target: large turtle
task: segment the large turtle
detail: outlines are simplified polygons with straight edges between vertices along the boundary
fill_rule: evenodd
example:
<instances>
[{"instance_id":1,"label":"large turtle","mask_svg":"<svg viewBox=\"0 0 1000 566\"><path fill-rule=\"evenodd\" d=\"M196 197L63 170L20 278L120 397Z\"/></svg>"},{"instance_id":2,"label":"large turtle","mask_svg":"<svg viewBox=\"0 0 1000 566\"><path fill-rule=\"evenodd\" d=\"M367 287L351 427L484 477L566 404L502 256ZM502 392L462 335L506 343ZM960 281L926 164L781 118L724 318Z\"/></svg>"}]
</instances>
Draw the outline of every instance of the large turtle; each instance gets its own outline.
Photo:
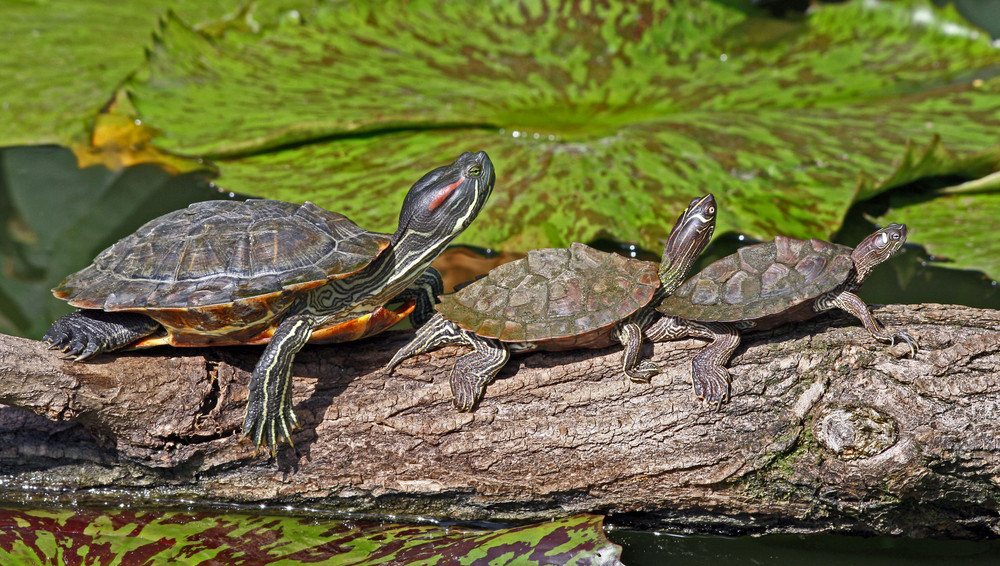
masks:
<instances>
[{"instance_id":1,"label":"large turtle","mask_svg":"<svg viewBox=\"0 0 1000 566\"><path fill-rule=\"evenodd\" d=\"M511 351L560 350L579 348L603 348L619 342L624 347L622 371L633 381L646 382L659 371L654 363L638 360L644 331L659 317L653 307L678 286L711 238L715 223L716 209L712 194L692 200L671 231L660 264L602 252L576 242L569 247L532 250L524 258L496 267L487 276L442 299L436 315L390 360L386 371L391 371L406 358L449 344L467 345L474 350L458 359L450 377L454 406L460 411L471 411L489 383L508 360Z\"/></svg>"},{"instance_id":2,"label":"large turtle","mask_svg":"<svg viewBox=\"0 0 1000 566\"><path fill-rule=\"evenodd\" d=\"M451 164L434 169L415 183L405 197L397 231L390 235L364 231L344 216L307 203L302 205L266 200L200 202L153 220L98 255L90 266L68 277L53 293L80 309L55 321L43 339L77 360L120 349L158 345L191 346L241 344L268 344L253 371L243 431L257 446L289 440L297 421L292 409L290 372L292 359L308 340L345 341L377 333L413 311L412 320L418 325L434 315L434 302L442 287L440 275L428 266L450 242L472 222L490 195L495 181L493 165L485 152L464 153ZM383 307L390 302L404 303L392 312Z\"/></svg>"},{"instance_id":3,"label":"large turtle","mask_svg":"<svg viewBox=\"0 0 1000 566\"><path fill-rule=\"evenodd\" d=\"M736 253L716 261L688 280L672 295L663 300L656 309L665 316L646 333L654 340L670 340L689 336L710 339L712 343L693 359L692 377L697 391L700 384L710 384L710 389L700 393L707 401L720 402L726 397L716 397L710 391L728 391L730 376L724 366L738 345L740 330L764 330L786 323L806 320L824 311L840 308L857 317L876 340L893 344L897 339L909 344L911 356L919 349L916 341L906 332L889 333L871 314L867 306L855 293L875 267L895 254L906 240L906 226L893 223L868 236L855 249L815 239L801 240L778 235L774 241L743 247Z\"/></svg>"}]
</instances>

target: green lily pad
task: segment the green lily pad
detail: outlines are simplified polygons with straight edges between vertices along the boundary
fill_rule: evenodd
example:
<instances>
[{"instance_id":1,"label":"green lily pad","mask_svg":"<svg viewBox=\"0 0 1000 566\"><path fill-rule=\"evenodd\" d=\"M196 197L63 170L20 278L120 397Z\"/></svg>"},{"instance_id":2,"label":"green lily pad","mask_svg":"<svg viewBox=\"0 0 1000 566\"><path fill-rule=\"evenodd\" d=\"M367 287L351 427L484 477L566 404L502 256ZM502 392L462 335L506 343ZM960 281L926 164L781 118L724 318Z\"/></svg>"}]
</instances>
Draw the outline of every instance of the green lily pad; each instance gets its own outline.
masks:
<instances>
[{"instance_id":1,"label":"green lily pad","mask_svg":"<svg viewBox=\"0 0 1000 566\"><path fill-rule=\"evenodd\" d=\"M145 72L128 84L141 118L166 132L158 144L171 151L214 158L223 172L219 182L231 190L289 200L309 200L345 213L368 229L389 230L394 226L401 194L420 174L466 150L486 149L497 164L498 180L492 203L463 237L464 242L516 250L588 240L604 235L658 249L673 218L692 195L713 191L721 203L719 232L738 231L763 240L780 233L801 237L830 237L853 202L922 176L949 174L975 178L998 170L1000 54L982 33L966 27L948 10L934 10L924 1L822 3L805 22L785 23L763 38L742 12L724 4L697 1L564 5L549 1L440 3L420 0L401 4L346 3L316 11L303 23L209 39L175 18L164 22Z\"/></svg>"},{"instance_id":2,"label":"green lily pad","mask_svg":"<svg viewBox=\"0 0 1000 566\"><path fill-rule=\"evenodd\" d=\"M380 524L293 517L165 511L96 511L83 509L55 511L0 509L0 560L5 564L49 563L84 564L285 564L337 564L359 566L380 564L415 565L449 564L598 565L619 565L620 548L605 537L600 516L579 515L540 524L490 531L422 525Z\"/></svg>"},{"instance_id":3,"label":"green lily pad","mask_svg":"<svg viewBox=\"0 0 1000 566\"><path fill-rule=\"evenodd\" d=\"M1000 278L1000 241L996 238L996 229L991 229L1000 217L1000 192L989 193L953 194L932 197L925 194L906 194L892 195L889 210L877 220L881 223L896 222L905 223L910 231L910 240L922 244L941 265L957 269L971 269L983 271L996 279Z\"/></svg>"},{"instance_id":4,"label":"green lily pad","mask_svg":"<svg viewBox=\"0 0 1000 566\"><path fill-rule=\"evenodd\" d=\"M4 2L0 36L0 105L5 117L0 123L0 146L33 145L48 143L68 144L85 136L96 113L113 95L117 86L144 63L158 19L171 9L192 21L222 17L240 4L239 0L206 3L195 0L132 0L126 3L80 0L18 0Z\"/></svg>"}]
</instances>

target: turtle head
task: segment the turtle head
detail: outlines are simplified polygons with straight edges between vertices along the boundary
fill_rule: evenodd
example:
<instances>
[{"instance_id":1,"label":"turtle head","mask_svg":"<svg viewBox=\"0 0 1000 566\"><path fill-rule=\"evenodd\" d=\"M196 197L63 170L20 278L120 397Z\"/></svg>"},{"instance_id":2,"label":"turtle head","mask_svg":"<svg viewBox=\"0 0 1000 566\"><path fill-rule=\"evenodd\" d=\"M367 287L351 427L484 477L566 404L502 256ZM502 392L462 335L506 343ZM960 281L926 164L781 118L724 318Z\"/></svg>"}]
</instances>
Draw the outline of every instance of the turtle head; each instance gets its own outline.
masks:
<instances>
[{"instance_id":1,"label":"turtle head","mask_svg":"<svg viewBox=\"0 0 1000 566\"><path fill-rule=\"evenodd\" d=\"M715 227L717 208L712 193L692 200L686 210L680 215L667 240L658 272L665 293L672 293L683 281L691 267L710 241Z\"/></svg>"},{"instance_id":2,"label":"turtle head","mask_svg":"<svg viewBox=\"0 0 1000 566\"><path fill-rule=\"evenodd\" d=\"M393 237L394 243L398 243L402 237L413 241L409 248L414 249L421 247L440 250L467 227L476 217L492 192L495 179L493 164L485 151L475 153L465 152L450 164L435 169L426 174L412 186L405 198L400 215L399 227Z\"/></svg>"},{"instance_id":3,"label":"turtle head","mask_svg":"<svg viewBox=\"0 0 1000 566\"><path fill-rule=\"evenodd\" d=\"M866 237L854 250L851 255L857 274L856 278L859 283L863 282L875 267L890 258L901 248L907 237L907 227L903 224L892 223L887 226Z\"/></svg>"}]
</instances>

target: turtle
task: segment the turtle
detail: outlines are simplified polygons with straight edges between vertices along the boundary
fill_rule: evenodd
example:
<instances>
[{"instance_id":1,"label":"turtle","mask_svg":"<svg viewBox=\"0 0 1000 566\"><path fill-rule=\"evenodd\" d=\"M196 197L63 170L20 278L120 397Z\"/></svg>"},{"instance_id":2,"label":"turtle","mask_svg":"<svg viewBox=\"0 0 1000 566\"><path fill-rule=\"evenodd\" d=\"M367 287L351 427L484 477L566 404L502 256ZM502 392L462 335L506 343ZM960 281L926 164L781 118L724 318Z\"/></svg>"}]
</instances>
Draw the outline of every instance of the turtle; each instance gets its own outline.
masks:
<instances>
[{"instance_id":1,"label":"turtle","mask_svg":"<svg viewBox=\"0 0 1000 566\"><path fill-rule=\"evenodd\" d=\"M743 247L733 254L715 261L690 278L671 295L659 303L656 310L664 316L646 333L654 340L669 340L688 337L708 339L712 342L692 360L692 378L697 393L708 401L720 403L728 397L730 375L725 366L739 344L741 331L770 329L784 324L807 320L820 313L836 308L844 310L858 318L875 340L895 344L899 339L909 346L911 357L919 351L917 341L907 332L890 333L872 315L867 305L855 293L877 265L892 257L906 241L907 229L905 225L892 223L868 236L854 248L817 239L803 240L779 235L772 241ZM719 390L727 392L722 398L714 394Z\"/></svg>"},{"instance_id":2,"label":"turtle","mask_svg":"<svg viewBox=\"0 0 1000 566\"><path fill-rule=\"evenodd\" d=\"M509 359L510 353L540 350L554 351L581 348L603 348L619 343L623 345L622 370L634 382L647 382L660 370L652 361L639 359L644 330L660 317L653 307L680 284L714 232L716 207L712 194L693 199L669 235L660 264L602 251L577 242L566 248L543 248L529 251L525 257L496 267L487 274L456 292L442 297L436 313L392 358L385 368L390 373L405 359L449 344L465 345L474 349L457 360L450 377L453 405L458 411L469 412L481 400L489 383Z\"/></svg>"},{"instance_id":3,"label":"turtle","mask_svg":"<svg viewBox=\"0 0 1000 566\"><path fill-rule=\"evenodd\" d=\"M429 264L473 221L491 194L495 180L494 166L485 152L463 153L450 164L433 169L414 184L404 198L397 229L392 235L365 231L343 215L313 205L264 200L200 202L154 219L99 254L92 264L66 278L52 292L80 309L56 320L42 338L65 357L83 361L104 352L159 345L188 346L267 344L252 373L242 434L259 447L266 443L273 451L281 441L290 442L297 420L292 408L290 371L293 357L309 341L339 342L376 334L409 314L416 326L433 316L437 295L444 291L440 276ZM400 303L394 310L385 306Z\"/></svg>"}]
</instances>

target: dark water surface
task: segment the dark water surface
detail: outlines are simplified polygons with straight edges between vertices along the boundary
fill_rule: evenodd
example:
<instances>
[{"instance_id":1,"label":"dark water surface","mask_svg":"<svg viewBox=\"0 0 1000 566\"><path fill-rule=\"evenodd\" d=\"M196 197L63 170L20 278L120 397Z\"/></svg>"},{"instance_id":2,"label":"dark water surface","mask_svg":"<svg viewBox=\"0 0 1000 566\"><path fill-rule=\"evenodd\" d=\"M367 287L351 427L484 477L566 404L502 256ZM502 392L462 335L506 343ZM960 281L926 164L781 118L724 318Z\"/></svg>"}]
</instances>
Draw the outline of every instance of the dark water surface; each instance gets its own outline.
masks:
<instances>
[{"instance_id":1,"label":"dark water surface","mask_svg":"<svg viewBox=\"0 0 1000 566\"><path fill-rule=\"evenodd\" d=\"M194 175L170 176L154 166L136 166L117 174L100 167L77 170L75 157L67 150L55 147L0 149L0 312L0 332L38 339L53 319L73 309L52 297L48 290L68 274L88 264L96 254L149 219L199 200L236 198L217 191L209 182ZM808 564L813 565L1000 564L1000 541L982 542L897 539L885 537L866 538L828 535L743 537L683 536L612 529L610 538L624 547L623 561L630 566L669 564ZM910 234L912 241L899 256L877 270L860 294L869 303L905 303L938 302L1000 309L1000 287L981 273L951 270L933 263L919 245L919 234ZM863 217L885 206L877 200L855 208L836 240L852 246L874 229ZM702 261L703 265L750 242L728 234L713 244ZM599 242L599 247L658 258L659 253L639 250L614 242ZM719 203L724 215L726 203Z\"/></svg>"}]
</instances>

